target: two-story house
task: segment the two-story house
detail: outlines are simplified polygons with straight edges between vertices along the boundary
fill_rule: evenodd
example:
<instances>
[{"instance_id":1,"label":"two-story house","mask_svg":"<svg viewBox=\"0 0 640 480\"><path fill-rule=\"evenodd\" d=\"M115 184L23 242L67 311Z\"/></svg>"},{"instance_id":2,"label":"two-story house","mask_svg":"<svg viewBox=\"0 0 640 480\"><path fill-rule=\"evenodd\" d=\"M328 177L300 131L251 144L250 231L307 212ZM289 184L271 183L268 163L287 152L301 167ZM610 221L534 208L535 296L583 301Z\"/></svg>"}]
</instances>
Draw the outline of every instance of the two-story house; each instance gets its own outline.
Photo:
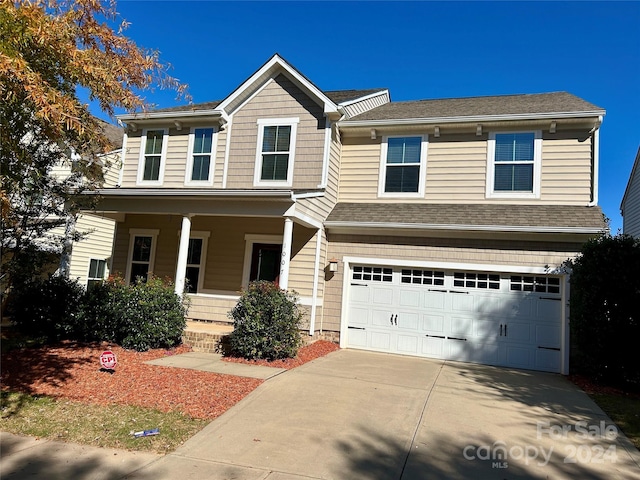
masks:
<instances>
[{"instance_id":1,"label":"two-story house","mask_svg":"<svg viewBox=\"0 0 640 480\"><path fill-rule=\"evenodd\" d=\"M251 279L276 280L282 288L296 290L305 309L308 334L338 340L343 347L560 372L568 372L568 281L559 265L578 251L582 242L606 228L597 202L598 136L604 110L567 93L392 102L387 89L324 91L276 54L222 101L120 116L126 126L120 187L103 190L99 209L117 221L111 270L120 272L130 281L149 272L175 279L177 293L186 287L191 298L190 318L228 323L227 314Z\"/></svg>"}]
</instances>

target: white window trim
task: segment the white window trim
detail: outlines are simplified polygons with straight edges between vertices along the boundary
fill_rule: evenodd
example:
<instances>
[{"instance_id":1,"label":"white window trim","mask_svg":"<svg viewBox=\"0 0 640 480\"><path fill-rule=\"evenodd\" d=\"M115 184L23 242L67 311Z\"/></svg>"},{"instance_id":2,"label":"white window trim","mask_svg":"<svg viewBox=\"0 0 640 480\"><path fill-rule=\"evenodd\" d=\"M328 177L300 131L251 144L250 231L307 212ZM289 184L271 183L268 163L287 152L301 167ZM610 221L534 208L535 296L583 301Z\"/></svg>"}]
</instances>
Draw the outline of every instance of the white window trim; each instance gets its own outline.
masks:
<instances>
[{"instance_id":1,"label":"white window trim","mask_svg":"<svg viewBox=\"0 0 640 480\"><path fill-rule=\"evenodd\" d=\"M391 198L422 198L425 196L426 174L427 160L428 138L428 134L416 135L407 134L407 135L382 136L379 174L378 197ZM386 174L388 143L388 138L409 138L412 137L417 137L421 138L420 169L419 177L418 192L385 192Z\"/></svg>"},{"instance_id":2,"label":"white window trim","mask_svg":"<svg viewBox=\"0 0 640 480\"><path fill-rule=\"evenodd\" d=\"M295 154L296 147L297 127L299 120L298 116L289 118L277 118L257 119L258 130L255 167L254 172L254 181L253 185L257 187L262 186L280 186L291 187L293 182L293 177ZM262 162L262 151L264 128L266 126L291 126L291 131L289 155L287 176L287 180L261 180Z\"/></svg>"},{"instance_id":3,"label":"white window trim","mask_svg":"<svg viewBox=\"0 0 640 480\"><path fill-rule=\"evenodd\" d=\"M192 127L190 130L188 142L188 154L185 175L185 179L184 186L212 186L214 181L215 164L215 160L217 148L217 144L218 132L216 126L200 126L198 127ZM205 129L207 128L212 128L213 130L210 159L209 176L208 180L192 180L191 178L194 160L194 154L193 150L195 142L195 129Z\"/></svg>"},{"instance_id":4,"label":"white window trim","mask_svg":"<svg viewBox=\"0 0 640 480\"><path fill-rule=\"evenodd\" d=\"M248 288L251 269L251 265L253 249L253 245L257 243L260 244L269 244L282 245L283 241L283 235L245 234L245 250L242 281L242 288Z\"/></svg>"},{"instance_id":5,"label":"white window trim","mask_svg":"<svg viewBox=\"0 0 640 480\"><path fill-rule=\"evenodd\" d=\"M106 258L100 258L90 257L88 263L86 277L85 288L88 288L89 281L92 280L103 280L108 277L109 273L109 266ZM91 263L93 260L100 261L104 261L105 263L105 270L104 275L101 279L95 278L93 278L89 276L91 269Z\"/></svg>"},{"instance_id":6,"label":"white window trim","mask_svg":"<svg viewBox=\"0 0 640 480\"><path fill-rule=\"evenodd\" d=\"M200 269L198 278L197 293L190 293L190 295L196 295L202 291L204 282L204 272L206 265L208 243L211 233L210 231L190 231L190 239L202 239L203 241L200 263L199 267ZM181 231L177 231L178 237L179 239L181 235ZM187 268L189 266L195 266L195 264L187 264ZM176 262L177 264L177 257Z\"/></svg>"},{"instance_id":7,"label":"white window trim","mask_svg":"<svg viewBox=\"0 0 640 480\"><path fill-rule=\"evenodd\" d=\"M152 241L149 264L149 272L153 272L155 264L155 256L157 244L157 238L160 232L160 229L143 229L131 228L129 231L129 246L127 259L126 274L125 280L127 285L130 283L130 279L132 260L134 245L134 240L136 236L148 236L152 237Z\"/></svg>"},{"instance_id":8,"label":"white window trim","mask_svg":"<svg viewBox=\"0 0 640 480\"><path fill-rule=\"evenodd\" d=\"M163 182L166 163L168 141L169 139L168 128L150 128L142 130L137 178L136 186L161 186ZM145 153L147 137L147 132L151 130L163 130L163 140L160 163L158 180L143 180L145 163Z\"/></svg>"},{"instance_id":9,"label":"white window trim","mask_svg":"<svg viewBox=\"0 0 640 480\"><path fill-rule=\"evenodd\" d=\"M489 132L489 136L487 144L487 167L486 190L486 198L494 198L498 199L502 198L517 199L540 198L542 139L542 134L541 130L524 130L520 131L507 131ZM534 150L533 173L533 192L506 192L502 191L498 192L494 192L495 176L495 138L497 134L502 134L505 133L534 133Z\"/></svg>"}]
</instances>

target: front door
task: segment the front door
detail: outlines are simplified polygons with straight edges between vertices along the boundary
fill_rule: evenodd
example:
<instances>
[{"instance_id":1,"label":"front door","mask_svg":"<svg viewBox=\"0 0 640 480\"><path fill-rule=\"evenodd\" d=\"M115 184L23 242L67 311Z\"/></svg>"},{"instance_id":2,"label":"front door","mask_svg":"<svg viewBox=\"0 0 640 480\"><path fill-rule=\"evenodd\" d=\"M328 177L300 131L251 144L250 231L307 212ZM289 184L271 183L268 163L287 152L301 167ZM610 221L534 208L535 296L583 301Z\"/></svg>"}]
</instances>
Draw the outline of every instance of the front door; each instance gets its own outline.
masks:
<instances>
[{"instance_id":1,"label":"front door","mask_svg":"<svg viewBox=\"0 0 640 480\"><path fill-rule=\"evenodd\" d=\"M263 280L277 282L279 276L281 263L282 245L278 244L267 244L255 243L253 245L250 276L250 281Z\"/></svg>"}]
</instances>

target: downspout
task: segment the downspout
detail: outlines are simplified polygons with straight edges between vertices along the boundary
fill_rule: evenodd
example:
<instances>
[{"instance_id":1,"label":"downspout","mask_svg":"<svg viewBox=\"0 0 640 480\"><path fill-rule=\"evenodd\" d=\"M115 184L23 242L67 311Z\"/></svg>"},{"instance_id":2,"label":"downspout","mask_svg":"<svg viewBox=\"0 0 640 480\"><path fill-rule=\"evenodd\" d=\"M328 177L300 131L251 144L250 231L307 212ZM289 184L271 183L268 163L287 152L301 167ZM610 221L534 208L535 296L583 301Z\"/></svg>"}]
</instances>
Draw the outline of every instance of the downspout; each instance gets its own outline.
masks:
<instances>
[{"instance_id":1,"label":"downspout","mask_svg":"<svg viewBox=\"0 0 640 480\"><path fill-rule=\"evenodd\" d=\"M127 143L128 135L125 129L123 137L122 147L121 151L120 160L120 167L119 176L118 180L117 187L121 187L122 186L124 171L125 160L127 151Z\"/></svg>"},{"instance_id":2,"label":"downspout","mask_svg":"<svg viewBox=\"0 0 640 480\"><path fill-rule=\"evenodd\" d=\"M328 116L325 120L325 128L324 151L323 160L322 177L321 184L316 187L324 189L327 187L328 179L328 174L330 157L331 141L331 134L332 124Z\"/></svg>"},{"instance_id":3,"label":"downspout","mask_svg":"<svg viewBox=\"0 0 640 480\"><path fill-rule=\"evenodd\" d=\"M317 306L317 298L319 279L320 264L321 246L322 234L322 230L320 227L316 232L316 248L315 255L314 274L312 296L311 315L309 329L309 335L313 336L315 329L315 325Z\"/></svg>"},{"instance_id":4,"label":"downspout","mask_svg":"<svg viewBox=\"0 0 640 480\"><path fill-rule=\"evenodd\" d=\"M588 206L594 206L598 205L599 172L599 132L603 117L599 116L596 124L590 132L589 132L592 136L593 159L592 170L592 197Z\"/></svg>"},{"instance_id":5,"label":"downspout","mask_svg":"<svg viewBox=\"0 0 640 480\"><path fill-rule=\"evenodd\" d=\"M223 169L222 188L225 189L227 184L228 167L230 151L232 123L233 123L233 117L231 116L227 124L226 129L226 140L224 160Z\"/></svg>"}]
</instances>

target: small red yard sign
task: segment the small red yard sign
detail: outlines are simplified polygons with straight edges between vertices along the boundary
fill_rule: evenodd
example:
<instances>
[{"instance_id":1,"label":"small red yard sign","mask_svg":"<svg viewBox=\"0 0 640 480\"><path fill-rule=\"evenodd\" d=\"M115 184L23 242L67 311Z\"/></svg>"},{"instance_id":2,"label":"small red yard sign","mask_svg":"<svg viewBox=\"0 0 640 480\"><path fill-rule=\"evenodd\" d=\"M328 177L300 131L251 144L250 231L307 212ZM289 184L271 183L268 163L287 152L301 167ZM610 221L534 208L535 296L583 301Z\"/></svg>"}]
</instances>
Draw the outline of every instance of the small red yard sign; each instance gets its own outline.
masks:
<instances>
[{"instance_id":1,"label":"small red yard sign","mask_svg":"<svg viewBox=\"0 0 640 480\"><path fill-rule=\"evenodd\" d=\"M108 350L103 352L100 356L100 362L101 366L105 369L110 370L114 369L117 364L116 355L111 351Z\"/></svg>"}]
</instances>

